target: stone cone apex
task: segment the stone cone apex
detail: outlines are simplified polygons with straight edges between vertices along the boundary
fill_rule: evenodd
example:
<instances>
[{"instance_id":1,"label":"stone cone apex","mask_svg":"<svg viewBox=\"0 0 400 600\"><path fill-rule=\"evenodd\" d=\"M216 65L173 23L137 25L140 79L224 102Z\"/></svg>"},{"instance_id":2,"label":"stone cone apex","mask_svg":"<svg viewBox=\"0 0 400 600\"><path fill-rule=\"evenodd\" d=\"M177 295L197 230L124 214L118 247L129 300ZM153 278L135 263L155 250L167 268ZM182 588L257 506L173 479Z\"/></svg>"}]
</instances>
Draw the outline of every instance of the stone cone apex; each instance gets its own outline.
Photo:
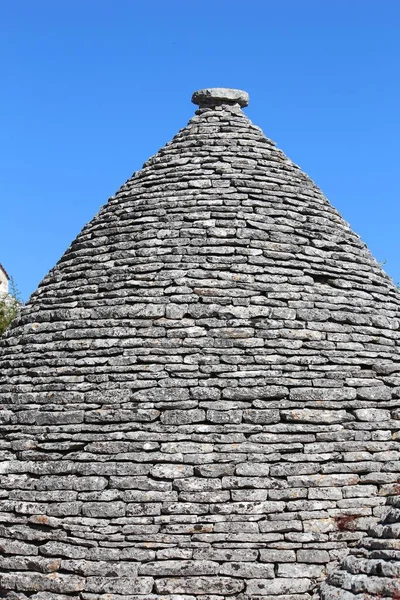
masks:
<instances>
[{"instance_id":1,"label":"stone cone apex","mask_svg":"<svg viewBox=\"0 0 400 600\"><path fill-rule=\"evenodd\" d=\"M355 600L359 598L379 599L386 598L396 599L400 598L400 500L398 496L387 499L390 501L389 510L381 524L372 526L366 537L362 539L358 548L351 550L349 555L343 560L340 568L332 573L321 587L321 600Z\"/></svg>"},{"instance_id":2,"label":"stone cone apex","mask_svg":"<svg viewBox=\"0 0 400 600\"><path fill-rule=\"evenodd\" d=\"M0 420L2 451L0 466L0 596L8 599L51 600L262 600L307 600L339 559L377 524L387 496L397 495L400 408L399 293L362 242L314 184L242 113L243 92L199 91L197 113L177 135L124 184L79 235L42 283L0 344Z\"/></svg>"},{"instance_id":3,"label":"stone cone apex","mask_svg":"<svg viewBox=\"0 0 400 600\"><path fill-rule=\"evenodd\" d=\"M247 92L240 90L228 88L206 88L208 89L197 90L192 96L192 102L202 107L214 107L218 105L234 105L236 104L242 107L248 106L249 102L249 95Z\"/></svg>"}]
</instances>

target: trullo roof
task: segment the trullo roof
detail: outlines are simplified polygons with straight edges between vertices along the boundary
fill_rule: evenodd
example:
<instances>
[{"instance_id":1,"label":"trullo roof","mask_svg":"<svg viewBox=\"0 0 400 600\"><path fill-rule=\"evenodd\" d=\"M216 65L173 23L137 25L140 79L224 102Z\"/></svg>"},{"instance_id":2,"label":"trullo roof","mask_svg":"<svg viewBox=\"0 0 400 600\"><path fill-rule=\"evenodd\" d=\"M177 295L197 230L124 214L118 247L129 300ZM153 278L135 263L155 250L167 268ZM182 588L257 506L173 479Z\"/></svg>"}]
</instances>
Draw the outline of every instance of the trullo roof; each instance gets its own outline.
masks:
<instances>
[{"instance_id":1,"label":"trullo roof","mask_svg":"<svg viewBox=\"0 0 400 600\"><path fill-rule=\"evenodd\" d=\"M238 90L210 89L193 95L199 107L193 119L128 181L85 228L35 292L21 316L2 341L0 390L2 443L0 516L1 526L0 593L9 600L225 600L308 600L331 570L381 517L386 497L398 493L400 377L398 292L364 245L310 179L279 150L241 111L249 97Z\"/></svg>"}]
</instances>

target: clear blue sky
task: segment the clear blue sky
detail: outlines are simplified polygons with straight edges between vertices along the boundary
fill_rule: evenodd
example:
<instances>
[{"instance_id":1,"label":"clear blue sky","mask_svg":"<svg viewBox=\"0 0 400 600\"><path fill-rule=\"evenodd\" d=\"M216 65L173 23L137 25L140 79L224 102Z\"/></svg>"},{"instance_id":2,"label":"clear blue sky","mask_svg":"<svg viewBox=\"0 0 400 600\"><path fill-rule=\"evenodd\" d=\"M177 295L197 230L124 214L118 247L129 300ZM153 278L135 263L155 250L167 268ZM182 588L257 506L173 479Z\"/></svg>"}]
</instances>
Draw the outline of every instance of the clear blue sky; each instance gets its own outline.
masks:
<instances>
[{"instance_id":1,"label":"clear blue sky","mask_svg":"<svg viewBox=\"0 0 400 600\"><path fill-rule=\"evenodd\" d=\"M0 200L1 204L0 261L15 279L25 301L77 234L119 186L186 123L196 109L189 100L193 91L203 87L237 87L250 92L249 117L313 178L356 231L395 280L400 280L399 121L400 91L400 2L396 0L213 0L19 0L2 0L0 8L0 169Z\"/></svg>"}]
</instances>

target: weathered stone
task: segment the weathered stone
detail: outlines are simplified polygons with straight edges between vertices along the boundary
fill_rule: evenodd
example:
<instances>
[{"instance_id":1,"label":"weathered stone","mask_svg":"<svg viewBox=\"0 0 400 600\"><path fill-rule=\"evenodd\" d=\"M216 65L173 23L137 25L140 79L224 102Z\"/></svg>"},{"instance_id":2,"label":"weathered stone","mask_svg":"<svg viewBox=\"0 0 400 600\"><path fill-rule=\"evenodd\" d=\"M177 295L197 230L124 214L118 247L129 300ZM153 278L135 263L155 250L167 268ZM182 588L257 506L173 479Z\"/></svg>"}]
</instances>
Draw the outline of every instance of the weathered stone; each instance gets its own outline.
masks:
<instances>
[{"instance_id":1,"label":"weathered stone","mask_svg":"<svg viewBox=\"0 0 400 600\"><path fill-rule=\"evenodd\" d=\"M389 387L374 385L376 386L357 388L357 397L367 400L374 400L381 401L390 400L392 397L391 389Z\"/></svg>"},{"instance_id":2,"label":"weathered stone","mask_svg":"<svg viewBox=\"0 0 400 600\"><path fill-rule=\"evenodd\" d=\"M114 502L110 503L102 502L97 503L95 502L89 502L83 506L82 511L85 516L94 517L107 518L111 518L120 517L125 515L126 505L122 502Z\"/></svg>"},{"instance_id":3,"label":"weathered stone","mask_svg":"<svg viewBox=\"0 0 400 600\"><path fill-rule=\"evenodd\" d=\"M61 542L57 542L49 541L40 547L40 552L46 556L57 556L78 559L82 558L86 558L87 552L87 548L83 546L78 546Z\"/></svg>"},{"instance_id":4,"label":"weathered stone","mask_svg":"<svg viewBox=\"0 0 400 600\"><path fill-rule=\"evenodd\" d=\"M164 411L161 415L161 422L169 425L174 424L181 425L189 423L194 423L206 420L205 419L205 410L194 409L192 410L168 410Z\"/></svg>"},{"instance_id":5,"label":"weathered stone","mask_svg":"<svg viewBox=\"0 0 400 600\"><path fill-rule=\"evenodd\" d=\"M194 561L186 560L182 561L178 560L165 560L156 562L144 564L140 566L139 571L140 575L150 575L160 577L180 576L184 577L206 575L214 575L218 573L219 567L218 563L209 561L195 560Z\"/></svg>"},{"instance_id":6,"label":"weathered stone","mask_svg":"<svg viewBox=\"0 0 400 600\"><path fill-rule=\"evenodd\" d=\"M139 594L149 594L152 589L154 581L152 578L146 577L119 577L115 578L105 577L88 577L85 582L85 590L89 592L95 592L103 594L130 594L134 593Z\"/></svg>"},{"instance_id":7,"label":"weathered stone","mask_svg":"<svg viewBox=\"0 0 400 600\"><path fill-rule=\"evenodd\" d=\"M219 479L211 478L209 479L201 477L192 477L188 478L183 478L176 481L173 485L180 491L211 491L221 489L221 482Z\"/></svg>"},{"instance_id":8,"label":"weathered stone","mask_svg":"<svg viewBox=\"0 0 400 600\"><path fill-rule=\"evenodd\" d=\"M251 549L232 549L214 548L216 549L208 548L199 548L193 550L193 558L200 560L208 560L221 562L225 561L248 562L252 562L256 560L258 556L258 551Z\"/></svg>"},{"instance_id":9,"label":"weathered stone","mask_svg":"<svg viewBox=\"0 0 400 600\"><path fill-rule=\"evenodd\" d=\"M292 563L296 561L296 554L294 550L265 549L260 549L260 560L264 562L271 563Z\"/></svg>"},{"instance_id":10,"label":"weathered stone","mask_svg":"<svg viewBox=\"0 0 400 600\"><path fill-rule=\"evenodd\" d=\"M261 532L283 532L285 533L291 531L302 531L303 527L302 523L294 517L290 520L279 521L281 520L261 521L259 524L259 528Z\"/></svg>"},{"instance_id":11,"label":"weathered stone","mask_svg":"<svg viewBox=\"0 0 400 600\"><path fill-rule=\"evenodd\" d=\"M307 550L297 550L297 561L300 563L308 563L312 564L327 563L331 560L329 554L326 550L321 550L311 549Z\"/></svg>"},{"instance_id":12,"label":"weathered stone","mask_svg":"<svg viewBox=\"0 0 400 600\"><path fill-rule=\"evenodd\" d=\"M242 417L243 413L239 410L207 410L207 420L213 423L239 423L242 421Z\"/></svg>"},{"instance_id":13,"label":"weathered stone","mask_svg":"<svg viewBox=\"0 0 400 600\"><path fill-rule=\"evenodd\" d=\"M244 107L248 105L249 99L249 95L241 90L226 88L207 88L209 89L204 89L194 92L192 96L192 102L202 107L205 106L213 106L221 104L239 104L239 106Z\"/></svg>"},{"instance_id":14,"label":"weathered stone","mask_svg":"<svg viewBox=\"0 0 400 600\"><path fill-rule=\"evenodd\" d=\"M330 401L351 400L356 398L357 393L355 389L351 388L305 388L291 389L290 396L293 400L314 401L320 402L325 401Z\"/></svg>"},{"instance_id":15,"label":"weathered stone","mask_svg":"<svg viewBox=\"0 0 400 600\"><path fill-rule=\"evenodd\" d=\"M178 478L187 477L193 475L193 467L188 465L174 464L159 464L152 467L150 473L153 477L163 479L174 479Z\"/></svg>"},{"instance_id":16,"label":"weathered stone","mask_svg":"<svg viewBox=\"0 0 400 600\"><path fill-rule=\"evenodd\" d=\"M243 419L245 422L256 423L274 423L279 422L280 418L279 410L262 410L250 409L243 411Z\"/></svg>"},{"instance_id":17,"label":"weathered stone","mask_svg":"<svg viewBox=\"0 0 400 600\"><path fill-rule=\"evenodd\" d=\"M137 564L130 562L114 562L78 560L62 560L60 565L63 570L75 572L80 575L86 577L100 576L103 577L127 577L132 576L136 577L138 568ZM142 559L146 559L146 555L143 551Z\"/></svg>"},{"instance_id":18,"label":"weathered stone","mask_svg":"<svg viewBox=\"0 0 400 600\"><path fill-rule=\"evenodd\" d=\"M236 475L241 476L253 476L257 477L268 476L270 469L270 465L263 463L242 463L236 466Z\"/></svg>"},{"instance_id":19,"label":"weathered stone","mask_svg":"<svg viewBox=\"0 0 400 600\"><path fill-rule=\"evenodd\" d=\"M322 565L310 564L293 564L287 563L278 565L277 574L278 577L296 578L297 577L301 578L304 577L320 579L326 575L325 569Z\"/></svg>"},{"instance_id":20,"label":"weathered stone","mask_svg":"<svg viewBox=\"0 0 400 600\"><path fill-rule=\"evenodd\" d=\"M220 566L219 573L221 575L244 578L244 579L255 578L274 578L274 566L267 564L259 564L246 562L246 563L229 562Z\"/></svg>"},{"instance_id":21,"label":"weathered stone","mask_svg":"<svg viewBox=\"0 0 400 600\"><path fill-rule=\"evenodd\" d=\"M241 388L231 388L227 387L223 389L222 396L227 399L234 400L251 400L253 401L257 399L278 399L283 398L287 395L289 391L286 387L276 386L253 386L255 387Z\"/></svg>"},{"instance_id":22,"label":"weathered stone","mask_svg":"<svg viewBox=\"0 0 400 600\"><path fill-rule=\"evenodd\" d=\"M258 595L262 596L277 595L281 596L287 594L297 594L304 593L310 590L313 582L309 579L303 578L278 578L276 579L256 579L248 580L247 583L246 591L250 596L254 596Z\"/></svg>"},{"instance_id":23,"label":"weathered stone","mask_svg":"<svg viewBox=\"0 0 400 600\"><path fill-rule=\"evenodd\" d=\"M195 474L204 477L216 477L228 476L233 475L235 471L235 465L230 463L224 463L220 464L208 464L194 467Z\"/></svg>"},{"instance_id":24,"label":"weathered stone","mask_svg":"<svg viewBox=\"0 0 400 600\"><path fill-rule=\"evenodd\" d=\"M311 423L341 423L348 420L351 420L351 416L344 410L326 410L304 409L295 409L291 410L284 410L280 412L283 420L287 421Z\"/></svg>"},{"instance_id":25,"label":"weathered stone","mask_svg":"<svg viewBox=\"0 0 400 600\"><path fill-rule=\"evenodd\" d=\"M39 553L37 547L32 544L27 544L18 540L6 539L0 539L0 545L2 553L6 554L19 555L24 555L33 556Z\"/></svg>"},{"instance_id":26,"label":"weathered stone","mask_svg":"<svg viewBox=\"0 0 400 600\"><path fill-rule=\"evenodd\" d=\"M160 502L167 501L172 502L177 500L178 498L177 492L173 491L156 491L126 490L123 495L123 501L130 503L153 502Z\"/></svg>"},{"instance_id":27,"label":"weathered stone","mask_svg":"<svg viewBox=\"0 0 400 600\"><path fill-rule=\"evenodd\" d=\"M32 592L40 590L58 593L74 593L82 591L86 581L81 577L55 573L46 574L30 573L22 573L14 572L0 574L0 587L4 590L14 590Z\"/></svg>"},{"instance_id":28,"label":"weathered stone","mask_svg":"<svg viewBox=\"0 0 400 600\"><path fill-rule=\"evenodd\" d=\"M155 588L158 594L219 594L229 596L233 596L242 591L245 587L244 582L239 579L234 579L226 577L187 577L183 578L159 579L155 580Z\"/></svg>"},{"instance_id":29,"label":"weathered stone","mask_svg":"<svg viewBox=\"0 0 400 600\"><path fill-rule=\"evenodd\" d=\"M390 411L383 409L366 408L368 409L359 409L354 411L356 416L358 420L362 421L375 422L379 423L383 421L386 421L390 419Z\"/></svg>"},{"instance_id":30,"label":"weathered stone","mask_svg":"<svg viewBox=\"0 0 400 600\"><path fill-rule=\"evenodd\" d=\"M295 487L322 487L345 486L354 485L358 483L360 479L358 475L336 474L329 475L318 474L314 475L298 476L289 477L288 480L289 484Z\"/></svg>"}]
</instances>

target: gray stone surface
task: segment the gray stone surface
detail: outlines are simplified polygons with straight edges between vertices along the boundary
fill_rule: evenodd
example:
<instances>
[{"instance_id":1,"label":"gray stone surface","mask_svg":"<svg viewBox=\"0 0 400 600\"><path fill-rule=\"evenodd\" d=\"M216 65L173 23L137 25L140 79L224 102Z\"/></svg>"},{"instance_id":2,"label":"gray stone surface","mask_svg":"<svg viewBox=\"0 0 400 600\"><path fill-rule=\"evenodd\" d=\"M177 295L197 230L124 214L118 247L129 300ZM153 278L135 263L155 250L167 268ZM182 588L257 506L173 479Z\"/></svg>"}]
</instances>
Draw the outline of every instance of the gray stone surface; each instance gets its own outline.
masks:
<instances>
[{"instance_id":1,"label":"gray stone surface","mask_svg":"<svg viewBox=\"0 0 400 600\"><path fill-rule=\"evenodd\" d=\"M398 505L388 518L385 501L399 494L400 420L399 292L360 240L312 182L240 111L247 99L244 92L220 89L197 92L200 107L190 123L123 185L79 235L42 283L0 344L0 596L12 600L228 600L262 600L309 600L330 572L322 591L325 600L348 600L359 594L396 598L399 557ZM359 542L361 550L346 556Z\"/></svg>"},{"instance_id":2,"label":"gray stone surface","mask_svg":"<svg viewBox=\"0 0 400 600\"><path fill-rule=\"evenodd\" d=\"M363 538L357 548L350 550L350 554L344 558L339 568L333 571L321 586L321 600L347 599L348 594L357 594L361 597L366 597L378 600L382 598L391 598L396 599L400 597L400 556L399 545L400 523L400 496L391 496L388 500L390 505L386 509L382 524L378 525L372 525L367 536Z\"/></svg>"},{"instance_id":3,"label":"gray stone surface","mask_svg":"<svg viewBox=\"0 0 400 600\"><path fill-rule=\"evenodd\" d=\"M241 107L246 107L249 102L249 95L247 92L240 90L228 88L207 88L205 89L199 90L193 93L192 98L192 102L202 107L207 106L213 106L223 104L237 104Z\"/></svg>"}]
</instances>

